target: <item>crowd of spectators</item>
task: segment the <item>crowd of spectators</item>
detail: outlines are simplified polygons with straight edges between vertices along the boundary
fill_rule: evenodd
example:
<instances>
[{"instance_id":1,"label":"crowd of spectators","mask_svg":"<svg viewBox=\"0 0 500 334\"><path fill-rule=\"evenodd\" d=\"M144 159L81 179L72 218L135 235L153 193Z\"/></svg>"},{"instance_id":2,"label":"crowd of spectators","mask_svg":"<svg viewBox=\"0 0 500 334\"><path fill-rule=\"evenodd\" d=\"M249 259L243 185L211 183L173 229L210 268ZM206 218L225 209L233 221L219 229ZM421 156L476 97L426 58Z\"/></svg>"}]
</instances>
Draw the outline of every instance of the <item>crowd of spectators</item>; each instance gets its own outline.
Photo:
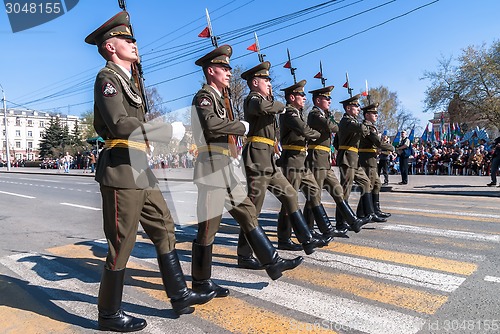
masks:
<instances>
[{"instance_id":1,"label":"crowd of spectators","mask_svg":"<svg viewBox=\"0 0 500 334\"><path fill-rule=\"evenodd\" d=\"M488 142L484 140L478 140L476 145L467 141L461 142L455 140L447 142L417 143L412 144L414 153L409 160L410 173L414 175L479 175L490 175L490 167L495 147L492 142ZM394 153L389 157L390 161L389 166L390 173L395 174L399 173L399 158Z\"/></svg>"},{"instance_id":2,"label":"crowd of spectators","mask_svg":"<svg viewBox=\"0 0 500 334\"><path fill-rule=\"evenodd\" d=\"M182 153L172 153L155 155L150 158L149 163L151 168L154 169L177 168L193 168L195 159L195 155L190 151Z\"/></svg>"},{"instance_id":3,"label":"crowd of spectators","mask_svg":"<svg viewBox=\"0 0 500 334\"><path fill-rule=\"evenodd\" d=\"M57 158L44 158L40 164L40 169L54 169L63 170L66 172L70 169L82 169L84 173L88 172L90 173L94 173L98 155L98 153L95 149L83 152L78 152L72 156L67 152L63 155Z\"/></svg>"}]
</instances>

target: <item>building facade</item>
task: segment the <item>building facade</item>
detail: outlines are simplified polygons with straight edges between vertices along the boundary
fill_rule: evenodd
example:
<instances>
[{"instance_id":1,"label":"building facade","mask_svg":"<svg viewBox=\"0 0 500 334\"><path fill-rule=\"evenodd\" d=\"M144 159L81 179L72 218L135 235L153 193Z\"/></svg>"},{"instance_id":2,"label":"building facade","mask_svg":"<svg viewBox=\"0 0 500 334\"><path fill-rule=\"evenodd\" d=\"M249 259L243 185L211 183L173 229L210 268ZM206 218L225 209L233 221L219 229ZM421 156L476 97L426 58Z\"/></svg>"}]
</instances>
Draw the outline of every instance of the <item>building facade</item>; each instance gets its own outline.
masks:
<instances>
[{"instance_id":1,"label":"building facade","mask_svg":"<svg viewBox=\"0 0 500 334\"><path fill-rule=\"evenodd\" d=\"M9 147L11 162L23 160L33 161L38 159L39 155L39 148L43 133L48 126L52 118L59 118L62 127L67 125L71 134L74 130L75 126L81 122L79 116L52 114L30 110L14 109L6 109L6 115L2 117L0 137L0 159L5 162L7 158L7 143ZM6 129L7 130L8 144L6 140ZM7 121L7 128L5 125L5 118Z\"/></svg>"}]
</instances>

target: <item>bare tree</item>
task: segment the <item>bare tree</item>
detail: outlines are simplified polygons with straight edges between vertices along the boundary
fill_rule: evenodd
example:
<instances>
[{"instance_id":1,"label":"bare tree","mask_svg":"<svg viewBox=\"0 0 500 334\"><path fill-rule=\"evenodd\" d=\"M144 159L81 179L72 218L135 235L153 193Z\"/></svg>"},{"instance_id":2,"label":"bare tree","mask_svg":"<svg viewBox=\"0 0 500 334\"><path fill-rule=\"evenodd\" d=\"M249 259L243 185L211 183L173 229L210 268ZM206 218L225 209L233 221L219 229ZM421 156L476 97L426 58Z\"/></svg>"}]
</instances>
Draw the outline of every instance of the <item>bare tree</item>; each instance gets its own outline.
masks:
<instances>
[{"instance_id":1,"label":"bare tree","mask_svg":"<svg viewBox=\"0 0 500 334\"><path fill-rule=\"evenodd\" d=\"M476 125L485 126L492 129L500 127L500 42L496 41L489 49L484 45L478 47L470 46L463 50L461 55L454 60L452 57L439 59L437 71L425 72L423 78L431 81L427 89L425 101L426 107L425 111L437 111L448 110L452 121L467 125L471 127Z\"/></svg>"}]
</instances>

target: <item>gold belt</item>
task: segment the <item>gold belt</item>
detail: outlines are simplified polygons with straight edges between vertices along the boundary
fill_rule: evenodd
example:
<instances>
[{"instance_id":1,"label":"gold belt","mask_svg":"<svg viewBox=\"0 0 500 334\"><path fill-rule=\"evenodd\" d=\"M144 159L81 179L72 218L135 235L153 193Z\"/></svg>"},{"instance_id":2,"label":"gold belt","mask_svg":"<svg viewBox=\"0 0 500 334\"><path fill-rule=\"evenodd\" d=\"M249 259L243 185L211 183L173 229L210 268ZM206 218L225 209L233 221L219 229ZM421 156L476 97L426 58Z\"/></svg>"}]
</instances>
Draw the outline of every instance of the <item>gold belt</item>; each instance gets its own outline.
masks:
<instances>
[{"instance_id":1,"label":"gold belt","mask_svg":"<svg viewBox=\"0 0 500 334\"><path fill-rule=\"evenodd\" d=\"M294 145L283 145L282 148L284 150L292 150L304 152L306 151L306 147L302 146Z\"/></svg>"},{"instance_id":2,"label":"gold belt","mask_svg":"<svg viewBox=\"0 0 500 334\"><path fill-rule=\"evenodd\" d=\"M308 149L323 150L322 151L330 152L330 148L326 146L320 145L310 145L309 144Z\"/></svg>"},{"instance_id":3,"label":"gold belt","mask_svg":"<svg viewBox=\"0 0 500 334\"><path fill-rule=\"evenodd\" d=\"M202 146L198 147L198 152L213 152L220 153L225 155L230 156L230 152L229 149L226 149L222 147L215 145L205 145L207 146Z\"/></svg>"},{"instance_id":4,"label":"gold belt","mask_svg":"<svg viewBox=\"0 0 500 334\"><path fill-rule=\"evenodd\" d=\"M132 148L146 152L147 150L147 146L145 143L141 142L137 142L131 141L124 139L106 139L105 142L105 147L110 148L118 147L119 148Z\"/></svg>"},{"instance_id":5,"label":"gold belt","mask_svg":"<svg viewBox=\"0 0 500 334\"><path fill-rule=\"evenodd\" d=\"M358 149L357 147L347 146L339 146L339 150L347 150L352 151L358 153Z\"/></svg>"},{"instance_id":6,"label":"gold belt","mask_svg":"<svg viewBox=\"0 0 500 334\"><path fill-rule=\"evenodd\" d=\"M359 152L368 153L377 153L377 149L373 148L361 148L360 147Z\"/></svg>"},{"instance_id":7,"label":"gold belt","mask_svg":"<svg viewBox=\"0 0 500 334\"><path fill-rule=\"evenodd\" d=\"M274 140L268 138L257 136L252 136L247 138L247 142L255 142L264 143L270 146L274 146L275 143Z\"/></svg>"}]
</instances>

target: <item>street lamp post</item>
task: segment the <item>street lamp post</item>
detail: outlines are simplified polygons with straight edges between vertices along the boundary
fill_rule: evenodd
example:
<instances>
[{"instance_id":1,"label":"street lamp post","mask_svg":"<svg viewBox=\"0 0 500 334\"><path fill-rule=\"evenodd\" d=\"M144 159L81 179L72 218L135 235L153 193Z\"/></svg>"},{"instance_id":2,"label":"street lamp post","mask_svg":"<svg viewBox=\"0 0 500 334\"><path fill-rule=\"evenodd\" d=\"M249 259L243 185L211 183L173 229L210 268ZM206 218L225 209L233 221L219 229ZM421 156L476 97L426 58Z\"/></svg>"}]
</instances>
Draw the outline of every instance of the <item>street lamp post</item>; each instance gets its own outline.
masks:
<instances>
[{"instance_id":1,"label":"street lamp post","mask_svg":"<svg viewBox=\"0 0 500 334\"><path fill-rule=\"evenodd\" d=\"M5 93L2 85L0 83L0 88L2 89L3 97L4 120L5 128L5 132L6 150L7 170L8 171L12 170L11 169L10 154L8 136L8 128L7 115L6 102Z\"/></svg>"}]
</instances>

